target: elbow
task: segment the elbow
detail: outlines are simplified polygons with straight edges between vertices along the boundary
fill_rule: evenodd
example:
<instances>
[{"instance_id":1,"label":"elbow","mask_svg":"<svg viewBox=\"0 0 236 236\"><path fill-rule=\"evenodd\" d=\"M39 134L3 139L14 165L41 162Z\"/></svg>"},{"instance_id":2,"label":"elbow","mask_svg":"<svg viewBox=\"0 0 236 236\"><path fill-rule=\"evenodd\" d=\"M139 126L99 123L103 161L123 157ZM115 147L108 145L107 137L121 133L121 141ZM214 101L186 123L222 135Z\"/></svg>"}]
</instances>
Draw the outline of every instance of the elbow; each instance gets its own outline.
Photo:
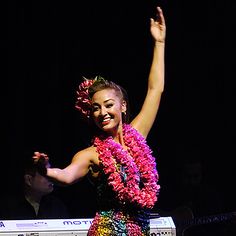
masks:
<instances>
[{"instance_id":1,"label":"elbow","mask_svg":"<svg viewBox=\"0 0 236 236\"><path fill-rule=\"evenodd\" d=\"M63 179L63 183L65 186L69 186L72 185L76 183L81 179L75 176L65 175L67 176Z\"/></svg>"},{"instance_id":2,"label":"elbow","mask_svg":"<svg viewBox=\"0 0 236 236\"><path fill-rule=\"evenodd\" d=\"M158 95L162 95L162 94L164 91L164 86L165 85L151 88L149 88L150 95L151 94L155 95L154 96L158 94Z\"/></svg>"},{"instance_id":3,"label":"elbow","mask_svg":"<svg viewBox=\"0 0 236 236\"><path fill-rule=\"evenodd\" d=\"M72 185L80 181L86 174L87 173L82 174L81 172L77 171L73 173L72 171L68 172L70 171L66 171L64 172L64 176L63 180L64 184L68 186L71 185Z\"/></svg>"},{"instance_id":4,"label":"elbow","mask_svg":"<svg viewBox=\"0 0 236 236\"><path fill-rule=\"evenodd\" d=\"M165 90L164 89L165 85L164 80L160 80L162 81L158 81L155 83L149 83L148 85L148 89L149 91L153 91L161 93Z\"/></svg>"},{"instance_id":5,"label":"elbow","mask_svg":"<svg viewBox=\"0 0 236 236\"><path fill-rule=\"evenodd\" d=\"M65 169L61 170L62 169L50 169L50 171L48 171L48 177L52 179L58 184L63 186L67 186L71 185L76 182L78 181L78 180L77 176L73 175L72 173Z\"/></svg>"},{"instance_id":6,"label":"elbow","mask_svg":"<svg viewBox=\"0 0 236 236\"><path fill-rule=\"evenodd\" d=\"M68 186L75 184L78 180L74 180L69 178L64 178L63 180L53 181L56 182L57 185L65 187Z\"/></svg>"}]
</instances>

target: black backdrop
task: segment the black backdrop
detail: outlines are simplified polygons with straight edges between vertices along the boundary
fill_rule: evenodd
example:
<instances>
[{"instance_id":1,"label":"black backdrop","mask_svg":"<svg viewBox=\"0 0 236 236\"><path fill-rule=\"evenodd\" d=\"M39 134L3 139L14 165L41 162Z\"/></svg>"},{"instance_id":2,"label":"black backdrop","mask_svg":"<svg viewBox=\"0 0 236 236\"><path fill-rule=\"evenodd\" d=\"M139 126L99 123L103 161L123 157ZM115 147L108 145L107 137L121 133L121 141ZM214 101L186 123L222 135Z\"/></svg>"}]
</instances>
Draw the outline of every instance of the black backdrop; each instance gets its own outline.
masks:
<instances>
[{"instance_id":1,"label":"black backdrop","mask_svg":"<svg viewBox=\"0 0 236 236\"><path fill-rule=\"evenodd\" d=\"M166 18L167 29L166 50L166 84L157 120L148 138L157 160L162 188L158 208L174 208L177 204L176 197L181 189L178 180L182 174L182 166L186 161L197 160L203 164L205 181L221 195L222 211L230 211L235 209L233 185L235 180L234 151L235 126L233 93L234 61L230 56L233 52L235 41L233 34L235 25L233 18L234 7L232 3L221 1L184 1L42 1L8 1L8 15L4 21L8 27L7 41L3 38L1 48L7 54L2 54L4 61L2 72L2 123L3 137L1 161L1 191L5 193L19 191L19 171L23 158L34 150L48 152L53 165L63 167L69 163L75 152L87 145L90 137L89 133L74 107L76 86L81 82L82 76L89 77L99 74L120 84L128 90L133 115L137 113L145 94L146 81L151 61L152 43L149 31L149 17L154 15L157 3L162 7ZM75 185L55 190L73 210L77 217L91 216L95 208L93 187L85 179ZM8 82L6 88L4 81Z\"/></svg>"}]
</instances>

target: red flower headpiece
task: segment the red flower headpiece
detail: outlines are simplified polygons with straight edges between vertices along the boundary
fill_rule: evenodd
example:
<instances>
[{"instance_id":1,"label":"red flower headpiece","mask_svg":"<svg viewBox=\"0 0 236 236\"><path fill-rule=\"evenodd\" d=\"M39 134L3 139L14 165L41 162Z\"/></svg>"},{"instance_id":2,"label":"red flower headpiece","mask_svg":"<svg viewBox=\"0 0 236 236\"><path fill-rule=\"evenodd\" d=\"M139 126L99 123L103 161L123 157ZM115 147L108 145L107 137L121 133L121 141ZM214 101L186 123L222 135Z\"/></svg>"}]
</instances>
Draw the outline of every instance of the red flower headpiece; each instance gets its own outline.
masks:
<instances>
[{"instance_id":1,"label":"red flower headpiece","mask_svg":"<svg viewBox=\"0 0 236 236\"><path fill-rule=\"evenodd\" d=\"M79 110L84 117L89 118L91 113L91 100L89 96L89 91L88 91L90 86L94 83L97 77L94 79L88 79L84 77L82 77L86 80L79 85L77 92L76 90L77 96L77 100L75 106L75 108Z\"/></svg>"},{"instance_id":2,"label":"red flower headpiece","mask_svg":"<svg viewBox=\"0 0 236 236\"><path fill-rule=\"evenodd\" d=\"M77 95L77 99L76 101L75 108L79 110L81 114L84 118L89 119L91 114L91 110L92 106L91 99L89 95L89 88L96 82L106 81L105 80L104 78L100 76L97 76L93 79L88 79L84 77L83 76L84 81L80 84L77 91L76 90Z\"/></svg>"}]
</instances>

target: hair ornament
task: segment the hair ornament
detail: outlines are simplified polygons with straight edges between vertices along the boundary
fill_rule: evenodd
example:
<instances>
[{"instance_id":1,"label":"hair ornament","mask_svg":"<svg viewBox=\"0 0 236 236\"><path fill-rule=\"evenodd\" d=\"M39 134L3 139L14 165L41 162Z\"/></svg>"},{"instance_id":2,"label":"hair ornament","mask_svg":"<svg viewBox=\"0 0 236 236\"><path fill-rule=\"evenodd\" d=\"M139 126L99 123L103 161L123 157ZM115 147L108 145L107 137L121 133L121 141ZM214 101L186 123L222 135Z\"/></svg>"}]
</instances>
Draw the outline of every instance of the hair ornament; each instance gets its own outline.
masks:
<instances>
[{"instance_id":1,"label":"hair ornament","mask_svg":"<svg viewBox=\"0 0 236 236\"><path fill-rule=\"evenodd\" d=\"M100 76L97 76L93 79L88 79L84 77L83 76L84 81L79 85L77 91L76 90L77 95L77 99L76 101L75 108L78 109L82 116L88 119L90 118L91 112L91 105L92 105L90 96L89 95L89 89L94 83L104 81L106 80L104 78Z\"/></svg>"}]
</instances>

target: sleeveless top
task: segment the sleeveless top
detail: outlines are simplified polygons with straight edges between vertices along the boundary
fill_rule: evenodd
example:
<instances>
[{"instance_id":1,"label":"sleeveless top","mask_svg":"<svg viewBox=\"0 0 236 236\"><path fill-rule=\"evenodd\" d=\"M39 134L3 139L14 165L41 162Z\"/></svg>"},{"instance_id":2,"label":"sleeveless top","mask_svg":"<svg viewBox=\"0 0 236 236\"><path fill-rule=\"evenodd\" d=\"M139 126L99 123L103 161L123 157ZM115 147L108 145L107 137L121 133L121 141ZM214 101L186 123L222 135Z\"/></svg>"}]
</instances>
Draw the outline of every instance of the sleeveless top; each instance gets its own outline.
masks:
<instances>
[{"instance_id":1,"label":"sleeveless top","mask_svg":"<svg viewBox=\"0 0 236 236\"><path fill-rule=\"evenodd\" d=\"M88 232L88 236L146 236L150 235L150 227L149 210L144 210L130 204L131 205L124 204L123 206L115 197L115 195L111 188L107 183L107 178L103 172L99 178L97 182L95 182L97 192L98 210L94 218L91 226Z\"/></svg>"}]
</instances>

